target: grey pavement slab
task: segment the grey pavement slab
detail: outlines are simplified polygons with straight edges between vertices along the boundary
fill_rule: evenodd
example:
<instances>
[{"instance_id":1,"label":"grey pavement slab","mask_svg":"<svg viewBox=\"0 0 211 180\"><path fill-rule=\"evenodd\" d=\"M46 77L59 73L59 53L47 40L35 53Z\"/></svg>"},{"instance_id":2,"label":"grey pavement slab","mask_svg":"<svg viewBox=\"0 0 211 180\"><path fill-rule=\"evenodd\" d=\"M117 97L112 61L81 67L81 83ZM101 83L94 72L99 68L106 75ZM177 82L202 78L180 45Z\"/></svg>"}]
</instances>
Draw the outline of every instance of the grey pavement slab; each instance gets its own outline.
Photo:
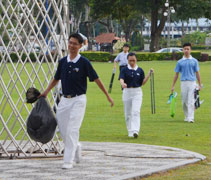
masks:
<instances>
[{"instance_id":1,"label":"grey pavement slab","mask_svg":"<svg viewBox=\"0 0 211 180\"><path fill-rule=\"evenodd\" d=\"M176 148L140 144L126 143L114 143L82 142L82 159L80 164L76 164L73 169L65 170L61 169L63 162L62 158L44 158L22 159L18 159L10 160L0 159L0 180L66 180L114 180L138 178L175 168L200 161L205 159L206 157L197 153Z\"/></svg>"}]
</instances>

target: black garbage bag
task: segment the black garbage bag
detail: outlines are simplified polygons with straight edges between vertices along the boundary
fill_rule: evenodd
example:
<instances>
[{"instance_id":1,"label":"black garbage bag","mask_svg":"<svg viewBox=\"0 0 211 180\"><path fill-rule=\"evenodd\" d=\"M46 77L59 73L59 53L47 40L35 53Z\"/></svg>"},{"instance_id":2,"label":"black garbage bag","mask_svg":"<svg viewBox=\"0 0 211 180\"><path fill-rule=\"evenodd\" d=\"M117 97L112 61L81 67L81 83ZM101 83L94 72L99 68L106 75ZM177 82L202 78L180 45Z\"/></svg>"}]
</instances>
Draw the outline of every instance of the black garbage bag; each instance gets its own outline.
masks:
<instances>
[{"instance_id":1,"label":"black garbage bag","mask_svg":"<svg viewBox=\"0 0 211 180\"><path fill-rule=\"evenodd\" d=\"M39 90L38 90L35 88L32 87L28 89L26 93L26 97L27 103L35 103L33 102L37 101L38 98L40 94Z\"/></svg>"},{"instance_id":2,"label":"black garbage bag","mask_svg":"<svg viewBox=\"0 0 211 180\"><path fill-rule=\"evenodd\" d=\"M40 97L37 101L35 106L32 110L28 118L26 123L27 127L27 131L29 135L31 138L32 139L38 142L40 142L44 144L50 141L53 137L54 136L57 124L56 118L54 113L51 108L49 104L44 97Z\"/></svg>"}]
</instances>

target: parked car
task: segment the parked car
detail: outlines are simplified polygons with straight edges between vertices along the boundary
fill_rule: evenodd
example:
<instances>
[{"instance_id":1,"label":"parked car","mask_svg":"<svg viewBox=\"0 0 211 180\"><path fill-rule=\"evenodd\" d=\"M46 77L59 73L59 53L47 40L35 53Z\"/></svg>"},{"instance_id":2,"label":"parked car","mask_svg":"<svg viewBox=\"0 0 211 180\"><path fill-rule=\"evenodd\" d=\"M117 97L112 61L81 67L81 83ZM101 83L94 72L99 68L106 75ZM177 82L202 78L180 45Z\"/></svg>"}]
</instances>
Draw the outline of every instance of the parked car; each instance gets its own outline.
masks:
<instances>
[{"instance_id":1,"label":"parked car","mask_svg":"<svg viewBox=\"0 0 211 180\"><path fill-rule=\"evenodd\" d=\"M164 48L157 51L155 52L158 53L168 53L177 52L181 52L184 50L181 48L172 47L168 48Z\"/></svg>"}]
</instances>

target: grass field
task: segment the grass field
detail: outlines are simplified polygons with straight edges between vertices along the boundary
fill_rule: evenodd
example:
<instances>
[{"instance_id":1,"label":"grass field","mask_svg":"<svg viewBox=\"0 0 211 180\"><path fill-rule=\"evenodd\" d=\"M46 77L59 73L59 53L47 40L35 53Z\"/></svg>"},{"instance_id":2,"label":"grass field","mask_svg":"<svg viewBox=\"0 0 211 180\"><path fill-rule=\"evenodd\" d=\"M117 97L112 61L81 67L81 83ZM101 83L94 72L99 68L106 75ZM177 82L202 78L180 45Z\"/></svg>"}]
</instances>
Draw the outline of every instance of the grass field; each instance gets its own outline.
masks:
<instances>
[{"instance_id":1,"label":"grass field","mask_svg":"<svg viewBox=\"0 0 211 180\"><path fill-rule=\"evenodd\" d=\"M210 91L211 85L211 71L211 62L200 63L202 81L205 87L201 93L201 99L205 99L205 101L201 108L196 111L196 122L192 124L185 123L180 97L180 84L178 80L176 90L179 94L177 101L177 109L175 118L171 118L169 114L169 106L167 102L174 73L174 69L176 62L165 61L165 62L155 62L140 62L139 64L147 73L150 67L155 68L156 105L156 114L152 116L150 108L150 92L149 81L143 88L143 103L141 113L141 131L140 136L137 140L128 138L124 119L123 110L122 95L119 83L116 76L111 95L116 105L111 109L104 96L93 82L89 84L87 96L88 100L86 115L81 130L81 136L80 140L85 141L106 141L123 142L148 144L169 146L181 148L201 153L206 156L207 156L208 160L197 164L197 165L185 167L161 176L156 176L148 179L175 179L179 180L186 179L209 179L211 176L211 165L207 164L211 161L211 144L210 140L211 136L211 117L210 113L211 95ZM99 75L107 87L112 71L112 64L105 64L95 63L94 65ZM190 136L186 136L187 133Z\"/></svg>"},{"instance_id":2,"label":"grass field","mask_svg":"<svg viewBox=\"0 0 211 180\"><path fill-rule=\"evenodd\" d=\"M88 83L87 100L87 108L84 120L81 128L80 141L116 142L139 143L144 144L161 145L181 148L197 152L207 156L207 160L194 165L187 166L167 173L152 176L146 179L158 180L162 179L177 180L187 180L192 179L196 180L201 179L205 180L211 178L211 117L210 113L211 107L211 62L200 63L201 78L204 85L204 90L200 93L201 99L205 99L205 101L201 107L195 112L195 123L193 124L185 123L182 109L180 93L180 85L179 81L177 82L176 89L179 95L177 99L177 105L176 116L173 118L170 117L170 108L167 102L174 74L175 61L154 61L150 62L139 62L138 64L147 73L150 68L153 67L155 71L155 85L156 107L156 114L152 116L150 106L150 90L149 81L143 88L143 102L141 112L141 130L139 138L137 139L128 138L124 119L124 115L122 99L122 94L118 80L117 71L115 78L111 95L114 100L115 106L111 108L105 96L99 89L95 83ZM96 70L106 87L108 87L112 72L113 65L108 63L93 63Z\"/></svg>"}]
</instances>

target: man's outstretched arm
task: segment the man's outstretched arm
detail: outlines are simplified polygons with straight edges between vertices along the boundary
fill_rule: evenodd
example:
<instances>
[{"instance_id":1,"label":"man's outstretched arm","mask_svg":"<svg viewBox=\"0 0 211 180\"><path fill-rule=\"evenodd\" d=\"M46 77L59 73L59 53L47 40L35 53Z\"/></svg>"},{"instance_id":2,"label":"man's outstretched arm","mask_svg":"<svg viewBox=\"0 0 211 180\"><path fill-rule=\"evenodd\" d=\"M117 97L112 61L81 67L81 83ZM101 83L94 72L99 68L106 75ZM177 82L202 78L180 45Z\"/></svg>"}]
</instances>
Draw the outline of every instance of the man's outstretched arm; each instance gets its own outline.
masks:
<instances>
[{"instance_id":1,"label":"man's outstretched arm","mask_svg":"<svg viewBox=\"0 0 211 180\"><path fill-rule=\"evenodd\" d=\"M55 87L55 86L59 81L60 80L53 79L50 83L47 88L40 96L46 97L50 90L54 87Z\"/></svg>"},{"instance_id":2,"label":"man's outstretched arm","mask_svg":"<svg viewBox=\"0 0 211 180\"><path fill-rule=\"evenodd\" d=\"M196 73L196 75L198 82L199 86L199 90L203 89L202 88L200 74L198 70Z\"/></svg>"},{"instance_id":3,"label":"man's outstretched arm","mask_svg":"<svg viewBox=\"0 0 211 180\"><path fill-rule=\"evenodd\" d=\"M98 86L103 92L106 96L108 100L111 104L111 108L114 104L114 101L113 100L109 95L102 82L99 78L95 80L95 82Z\"/></svg>"},{"instance_id":4,"label":"man's outstretched arm","mask_svg":"<svg viewBox=\"0 0 211 180\"><path fill-rule=\"evenodd\" d=\"M179 74L177 71L176 74L175 74L172 86L171 90L172 94L174 91L176 82L178 78Z\"/></svg>"}]
</instances>

